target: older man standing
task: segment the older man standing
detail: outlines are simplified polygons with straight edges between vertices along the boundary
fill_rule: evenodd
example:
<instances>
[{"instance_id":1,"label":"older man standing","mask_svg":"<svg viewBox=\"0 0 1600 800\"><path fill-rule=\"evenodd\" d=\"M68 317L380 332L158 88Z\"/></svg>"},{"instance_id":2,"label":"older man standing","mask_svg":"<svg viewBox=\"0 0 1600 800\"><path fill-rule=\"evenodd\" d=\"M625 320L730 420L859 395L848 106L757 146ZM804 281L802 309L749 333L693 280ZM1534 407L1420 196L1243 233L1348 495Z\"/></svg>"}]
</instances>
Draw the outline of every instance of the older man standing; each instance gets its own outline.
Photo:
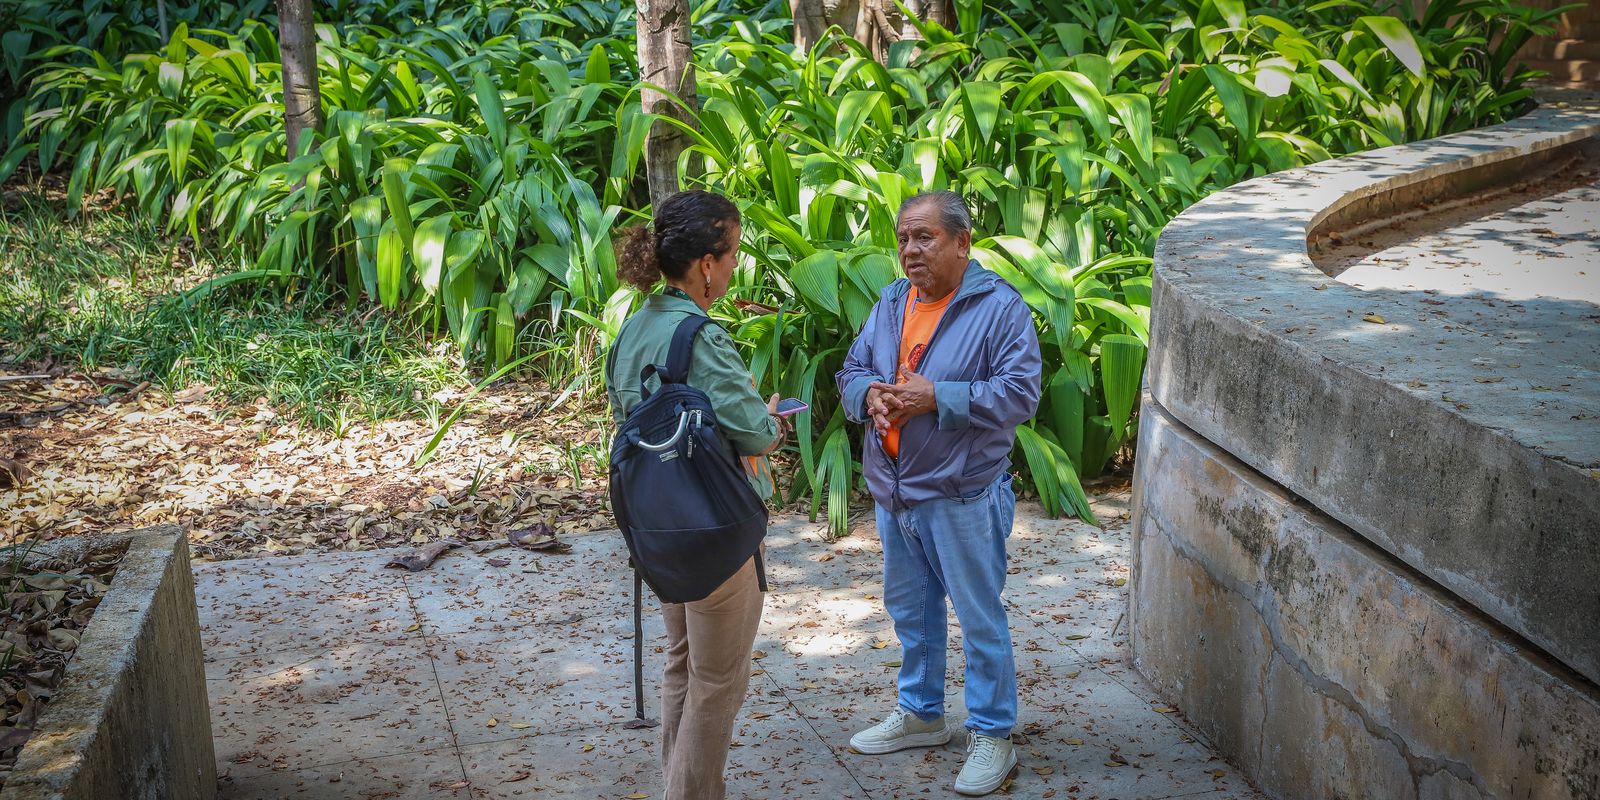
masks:
<instances>
[{"instance_id":1,"label":"older man standing","mask_svg":"<svg viewBox=\"0 0 1600 800\"><path fill-rule=\"evenodd\" d=\"M1001 598L1006 576L1006 539L1011 531L1015 501L1008 469L1017 426L1034 416L1040 394L1041 357L1030 311L1014 287L970 259L971 219L962 197L949 191L916 195L901 207L896 229L900 262L907 277L886 286L836 378L849 420L866 424L863 461L884 553L884 599L904 651L898 679L898 705L883 721L852 736L850 746L867 755L944 744L952 737L943 715L948 621L945 598L953 605L964 636L968 754L954 787L963 794L982 795L997 789L1018 761L1009 737L1017 715L1016 679L1007 614Z\"/></svg>"}]
</instances>

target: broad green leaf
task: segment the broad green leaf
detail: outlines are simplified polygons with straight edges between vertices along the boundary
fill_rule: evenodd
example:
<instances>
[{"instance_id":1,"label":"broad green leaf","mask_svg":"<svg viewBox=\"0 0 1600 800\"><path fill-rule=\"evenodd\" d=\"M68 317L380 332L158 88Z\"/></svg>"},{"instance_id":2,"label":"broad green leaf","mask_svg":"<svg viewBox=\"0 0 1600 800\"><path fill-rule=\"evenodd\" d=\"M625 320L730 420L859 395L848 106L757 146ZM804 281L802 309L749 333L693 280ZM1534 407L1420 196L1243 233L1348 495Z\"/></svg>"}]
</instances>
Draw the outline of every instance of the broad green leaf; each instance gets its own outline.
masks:
<instances>
[{"instance_id":1,"label":"broad green leaf","mask_svg":"<svg viewBox=\"0 0 1600 800\"><path fill-rule=\"evenodd\" d=\"M378 197L368 195L357 199L350 207L351 218L356 238L355 242L357 258L364 289L370 297L379 297L379 283L377 257L379 239L382 229L382 203Z\"/></svg>"},{"instance_id":2,"label":"broad green leaf","mask_svg":"<svg viewBox=\"0 0 1600 800\"><path fill-rule=\"evenodd\" d=\"M1032 241L1015 236L1002 235L993 237L992 241L1011 255L1014 261L1024 272L1058 300L1071 304L1074 294L1071 279L1065 268L1056 264Z\"/></svg>"},{"instance_id":3,"label":"broad green leaf","mask_svg":"<svg viewBox=\"0 0 1600 800\"><path fill-rule=\"evenodd\" d=\"M1213 64L1204 67L1204 73L1214 88L1230 123L1235 129L1243 142L1248 143L1254 138L1256 128L1254 120L1250 112L1246 91L1237 76L1222 66Z\"/></svg>"},{"instance_id":4,"label":"broad green leaf","mask_svg":"<svg viewBox=\"0 0 1600 800\"><path fill-rule=\"evenodd\" d=\"M417 226L412 241L412 253L417 265L420 286L430 295L437 295L440 291L445 271L445 253L454 220L454 214L447 213L427 218Z\"/></svg>"},{"instance_id":5,"label":"broad green leaf","mask_svg":"<svg viewBox=\"0 0 1600 800\"><path fill-rule=\"evenodd\" d=\"M494 363L502 365L511 361L514 351L517 330L516 317L512 310L509 298L503 294L495 294L491 302L495 312L493 332Z\"/></svg>"},{"instance_id":6,"label":"broad green leaf","mask_svg":"<svg viewBox=\"0 0 1600 800\"><path fill-rule=\"evenodd\" d=\"M1120 439L1139 395L1146 348L1142 341L1134 337L1121 334L1108 334L1100 340L1100 362L1102 377L1102 388L1113 436Z\"/></svg>"},{"instance_id":7,"label":"broad green leaf","mask_svg":"<svg viewBox=\"0 0 1600 800\"><path fill-rule=\"evenodd\" d=\"M1417 41L1411 32L1401 20L1390 16L1364 16L1357 21L1371 30L1409 71L1418 78L1423 77L1424 59Z\"/></svg>"},{"instance_id":8,"label":"broad green leaf","mask_svg":"<svg viewBox=\"0 0 1600 800\"><path fill-rule=\"evenodd\" d=\"M174 183L182 183L186 174L190 152L192 148L197 121L193 119L177 119L168 121L165 125L166 143L171 173Z\"/></svg>"},{"instance_id":9,"label":"broad green leaf","mask_svg":"<svg viewBox=\"0 0 1600 800\"><path fill-rule=\"evenodd\" d=\"M882 102L884 95L881 91L855 90L848 93L839 105L836 117L833 142L834 147L842 149L854 140L877 104Z\"/></svg>"},{"instance_id":10,"label":"broad green leaf","mask_svg":"<svg viewBox=\"0 0 1600 800\"><path fill-rule=\"evenodd\" d=\"M1356 77L1343 65L1332 59L1322 59L1317 62L1325 69L1346 85L1357 91L1364 98L1372 102L1372 96Z\"/></svg>"},{"instance_id":11,"label":"broad green leaf","mask_svg":"<svg viewBox=\"0 0 1600 800\"><path fill-rule=\"evenodd\" d=\"M378 283L378 294L381 304L386 308L393 309L398 307L404 296L404 270L406 247L404 239L391 218L383 227L379 235L376 256L376 263Z\"/></svg>"},{"instance_id":12,"label":"broad green leaf","mask_svg":"<svg viewBox=\"0 0 1600 800\"><path fill-rule=\"evenodd\" d=\"M985 142L990 141L1001 112L1003 87L998 83L987 81L974 81L962 84L961 89L968 116L977 126L981 140Z\"/></svg>"},{"instance_id":13,"label":"broad green leaf","mask_svg":"<svg viewBox=\"0 0 1600 800\"><path fill-rule=\"evenodd\" d=\"M385 162L381 181L385 198L387 211L394 222L402 241L408 247L414 235L406 185L406 180L412 168L412 162L405 159L391 158Z\"/></svg>"},{"instance_id":14,"label":"broad green leaf","mask_svg":"<svg viewBox=\"0 0 1600 800\"><path fill-rule=\"evenodd\" d=\"M1121 124L1133 142L1144 163L1151 164L1154 160L1154 145L1150 99L1142 94L1116 94L1105 98L1109 104L1116 112Z\"/></svg>"},{"instance_id":15,"label":"broad green leaf","mask_svg":"<svg viewBox=\"0 0 1600 800\"><path fill-rule=\"evenodd\" d=\"M789 276L803 300L808 303L817 305L835 315L840 313L839 285L840 275L837 252L822 250L810 255L794 265Z\"/></svg>"},{"instance_id":16,"label":"broad green leaf","mask_svg":"<svg viewBox=\"0 0 1600 800\"><path fill-rule=\"evenodd\" d=\"M474 74L475 93L478 106L486 127L497 150L503 150L507 145L507 127L503 102L499 92L486 72L480 71Z\"/></svg>"},{"instance_id":17,"label":"broad green leaf","mask_svg":"<svg viewBox=\"0 0 1600 800\"><path fill-rule=\"evenodd\" d=\"M1074 380L1068 369L1063 366L1053 374L1044 389L1045 410L1047 414L1048 426L1054 434L1065 455L1076 465L1080 464L1087 395Z\"/></svg>"}]
</instances>

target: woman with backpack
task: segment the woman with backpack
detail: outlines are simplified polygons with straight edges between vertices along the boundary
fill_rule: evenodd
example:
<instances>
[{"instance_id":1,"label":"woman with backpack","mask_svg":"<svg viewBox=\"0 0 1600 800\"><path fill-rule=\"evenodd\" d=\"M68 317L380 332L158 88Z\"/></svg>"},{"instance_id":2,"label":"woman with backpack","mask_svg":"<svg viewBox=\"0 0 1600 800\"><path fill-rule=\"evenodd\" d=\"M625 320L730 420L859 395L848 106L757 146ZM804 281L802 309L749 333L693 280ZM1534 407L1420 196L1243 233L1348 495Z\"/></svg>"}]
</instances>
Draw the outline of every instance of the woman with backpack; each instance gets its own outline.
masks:
<instances>
[{"instance_id":1,"label":"woman with backpack","mask_svg":"<svg viewBox=\"0 0 1600 800\"><path fill-rule=\"evenodd\" d=\"M748 687L753 642L762 613L764 584L757 552L706 597L690 602L661 604L668 640L662 686L662 758L665 800L721 800L726 796L724 770L734 722ZM661 281L662 291L648 294L642 307L623 323L609 356L605 380L614 417L620 426L648 394L660 390L660 381L651 365L667 365L670 345L680 324L694 315L705 317L710 304L728 291L741 235L741 214L729 200L712 192L690 191L674 194L657 207L653 228L637 227L621 233L618 275L647 294ZM722 438L742 463L749 481L763 501L774 491L766 454L779 446L787 424L774 413L778 395L763 403L730 335L715 323L706 323L694 334L686 376L674 376L708 398ZM631 517L648 517L650 508L630 510Z\"/></svg>"}]
</instances>

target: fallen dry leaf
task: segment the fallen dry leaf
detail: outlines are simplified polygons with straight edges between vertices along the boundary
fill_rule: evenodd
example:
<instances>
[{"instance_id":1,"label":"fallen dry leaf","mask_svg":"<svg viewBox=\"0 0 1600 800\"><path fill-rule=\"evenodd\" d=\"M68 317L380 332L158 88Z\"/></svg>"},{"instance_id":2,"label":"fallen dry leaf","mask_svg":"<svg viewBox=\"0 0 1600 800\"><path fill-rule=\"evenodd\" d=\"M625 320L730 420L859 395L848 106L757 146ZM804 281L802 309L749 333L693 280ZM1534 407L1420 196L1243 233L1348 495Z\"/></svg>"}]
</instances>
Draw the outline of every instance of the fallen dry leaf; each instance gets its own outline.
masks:
<instances>
[{"instance_id":1,"label":"fallen dry leaf","mask_svg":"<svg viewBox=\"0 0 1600 800\"><path fill-rule=\"evenodd\" d=\"M27 483L32 474L26 466L19 462L11 459L0 457L0 489L6 489L20 487Z\"/></svg>"},{"instance_id":2,"label":"fallen dry leaf","mask_svg":"<svg viewBox=\"0 0 1600 800\"><path fill-rule=\"evenodd\" d=\"M1370 323L1381 324L1387 323L1386 321L1382 316L1375 313L1370 313L1363 316L1363 320Z\"/></svg>"},{"instance_id":3,"label":"fallen dry leaf","mask_svg":"<svg viewBox=\"0 0 1600 800\"><path fill-rule=\"evenodd\" d=\"M385 564L385 568L403 568L412 572L417 572L430 566L444 552L458 545L453 541L437 541L425 545L401 556L397 556Z\"/></svg>"},{"instance_id":4,"label":"fallen dry leaf","mask_svg":"<svg viewBox=\"0 0 1600 800\"><path fill-rule=\"evenodd\" d=\"M570 546L558 540L552 528L547 523L539 522L529 528L508 532L508 540L512 545L526 550L564 553L570 551Z\"/></svg>"}]
</instances>

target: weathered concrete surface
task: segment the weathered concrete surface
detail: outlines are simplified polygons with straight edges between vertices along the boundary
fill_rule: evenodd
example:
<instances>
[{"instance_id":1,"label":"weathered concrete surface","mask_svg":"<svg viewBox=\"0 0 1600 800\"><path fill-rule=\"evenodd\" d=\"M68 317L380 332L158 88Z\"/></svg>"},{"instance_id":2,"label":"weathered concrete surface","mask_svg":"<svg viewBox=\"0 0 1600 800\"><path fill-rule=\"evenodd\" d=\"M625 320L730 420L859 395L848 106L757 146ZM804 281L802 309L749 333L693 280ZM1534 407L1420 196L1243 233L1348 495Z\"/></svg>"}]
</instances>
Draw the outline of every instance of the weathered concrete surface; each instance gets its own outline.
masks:
<instances>
[{"instance_id":1,"label":"weathered concrete surface","mask_svg":"<svg viewBox=\"0 0 1600 800\"><path fill-rule=\"evenodd\" d=\"M1198 203L1168 226L1157 246L1149 385L1156 401L1182 423L1532 641L1592 681L1600 679L1600 594L1593 586L1600 569L1600 364L1571 356L1585 349L1546 347L1437 315L1434 295L1398 287L1360 289L1332 280L1311 261L1307 242L1324 220L1353 221L1485 182L1486 171L1543 167L1590 143L1600 130L1600 108L1590 96L1569 96L1567 108L1546 107L1512 123L1407 146L1395 147L1256 179ZM1589 324L1580 334L1594 338L1596 306L1579 297L1525 299Z\"/></svg>"},{"instance_id":2,"label":"weathered concrete surface","mask_svg":"<svg viewBox=\"0 0 1600 800\"><path fill-rule=\"evenodd\" d=\"M1147 399L1141 418L1134 515L1134 568L1130 612L1135 666L1180 706L1198 727L1268 793L1282 798L1600 798L1600 697L1592 686L1339 524L1296 498L1185 427Z\"/></svg>"},{"instance_id":3,"label":"weathered concrete surface","mask_svg":"<svg viewBox=\"0 0 1600 800\"><path fill-rule=\"evenodd\" d=\"M196 800L215 797L216 772L194 590L185 534L178 526L163 526L109 537L62 540L50 544L52 552L65 555L68 548L84 548L93 553L126 546L118 571L91 621L61 683L0 794L0 800L110 800L117 798L145 800Z\"/></svg>"},{"instance_id":4,"label":"weathered concrete surface","mask_svg":"<svg viewBox=\"0 0 1600 800\"><path fill-rule=\"evenodd\" d=\"M478 555L462 547L417 574L382 568L396 551L310 555L201 564L195 569L224 798L543 800L660 796L659 730L633 730L631 589L621 537L612 532L571 537L569 554L506 549ZM1125 498L1095 505L1107 528L1045 518L1036 503L1022 503L1008 549L1012 569L1005 589L1018 673L1020 768L1008 798L1260 800L1234 767L1215 757L1204 742L1129 666L1125 612L1130 542ZM918 800L957 799L952 784L965 756L961 734L946 746L868 757L848 750L849 735L892 709L898 646L881 599L881 549L871 525L834 543L824 540L825 525L777 516L767 541L769 583L750 688L735 729L727 773L730 799L864 798ZM658 717L664 629L654 602L647 600L644 621L647 714ZM961 638L953 617L946 686L947 714L956 725L963 718Z\"/></svg>"}]
</instances>

